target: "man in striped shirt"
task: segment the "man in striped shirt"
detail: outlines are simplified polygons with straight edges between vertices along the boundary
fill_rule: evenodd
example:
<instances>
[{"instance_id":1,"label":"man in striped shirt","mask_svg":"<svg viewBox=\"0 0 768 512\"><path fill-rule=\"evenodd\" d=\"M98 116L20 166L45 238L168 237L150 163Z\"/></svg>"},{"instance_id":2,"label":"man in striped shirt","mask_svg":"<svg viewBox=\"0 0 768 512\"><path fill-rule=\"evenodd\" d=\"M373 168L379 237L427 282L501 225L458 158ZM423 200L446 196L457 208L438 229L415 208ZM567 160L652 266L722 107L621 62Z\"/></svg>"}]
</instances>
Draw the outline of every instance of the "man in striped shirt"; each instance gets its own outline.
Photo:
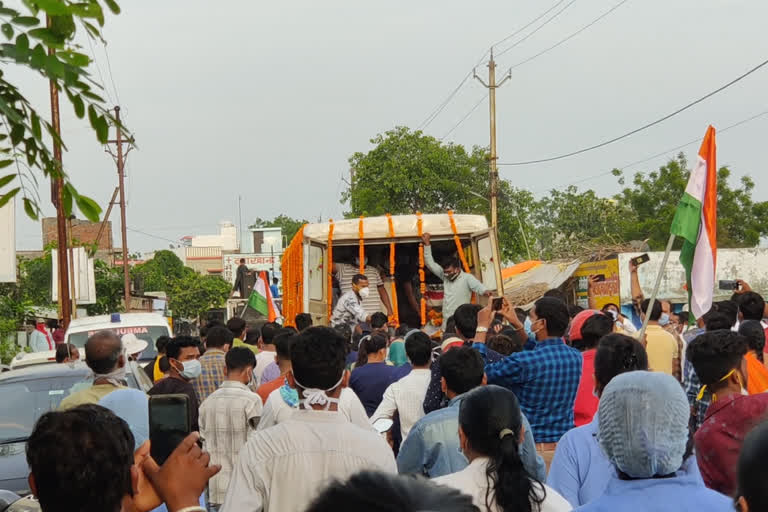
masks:
<instances>
[{"instance_id":1,"label":"man in striped shirt","mask_svg":"<svg viewBox=\"0 0 768 512\"><path fill-rule=\"evenodd\" d=\"M393 311L390 300L379 271L374 267L367 264L367 259L366 257L364 273L371 287L376 291L363 299L362 306L367 316L377 312L382 311L382 304L389 318L393 315ZM352 290L352 278L359 273L359 259L356 258L354 265L343 263L334 263L333 268L333 272L338 278L342 295Z\"/></svg>"},{"instance_id":2,"label":"man in striped shirt","mask_svg":"<svg viewBox=\"0 0 768 512\"><path fill-rule=\"evenodd\" d=\"M208 490L209 510L218 510L224 500L231 475L237 464L239 452L246 442L250 433L254 432L262 412L262 399L247 387L256 363L255 355L246 347L236 347L226 352L226 378L218 389L205 399L200 408L199 425L204 448L211 456L211 464L221 464L222 470L209 481Z\"/></svg>"}]
</instances>

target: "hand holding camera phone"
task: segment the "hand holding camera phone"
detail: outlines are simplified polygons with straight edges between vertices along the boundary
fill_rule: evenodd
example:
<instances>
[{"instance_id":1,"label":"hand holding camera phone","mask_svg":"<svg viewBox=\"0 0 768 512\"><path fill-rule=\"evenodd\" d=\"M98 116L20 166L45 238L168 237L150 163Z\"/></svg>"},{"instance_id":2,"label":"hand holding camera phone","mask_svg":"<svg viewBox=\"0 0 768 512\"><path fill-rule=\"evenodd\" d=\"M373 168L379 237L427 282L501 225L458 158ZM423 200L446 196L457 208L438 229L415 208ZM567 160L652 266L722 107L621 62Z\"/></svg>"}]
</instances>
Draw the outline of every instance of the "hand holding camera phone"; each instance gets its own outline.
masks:
<instances>
[{"instance_id":1,"label":"hand holding camera phone","mask_svg":"<svg viewBox=\"0 0 768 512\"><path fill-rule=\"evenodd\" d=\"M179 444L191 433L191 417L189 409L189 397L184 394L168 394L166 395L155 395L149 397L149 414L150 454L158 465L162 465Z\"/></svg>"}]
</instances>

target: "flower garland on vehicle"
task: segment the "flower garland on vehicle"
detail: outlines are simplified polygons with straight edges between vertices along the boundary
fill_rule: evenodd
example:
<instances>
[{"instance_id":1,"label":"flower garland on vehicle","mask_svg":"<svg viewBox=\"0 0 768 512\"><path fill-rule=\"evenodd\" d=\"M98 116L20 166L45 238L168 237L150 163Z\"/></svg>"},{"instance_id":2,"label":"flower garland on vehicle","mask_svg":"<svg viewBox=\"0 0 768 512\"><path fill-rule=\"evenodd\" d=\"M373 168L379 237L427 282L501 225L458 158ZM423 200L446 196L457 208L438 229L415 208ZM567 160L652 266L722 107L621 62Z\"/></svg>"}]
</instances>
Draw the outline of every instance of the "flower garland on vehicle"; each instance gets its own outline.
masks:
<instances>
[{"instance_id":1,"label":"flower garland on vehicle","mask_svg":"<svg viewBox=\"0 0 768 512\"><path fill-rule=\"evenodd\" d=\"M303 294L303 236L304 226L302 226L292 240L284 252L282 259L281 266L283 281L283 312L286 326L295 326L295 316L302 312Z\"/></svg>"},{"instance_id":2,"label":"flower garland on vehicle","mask_svg":"<svg viewBox=\"0 0 768 512\"><path fill-rule=\"evenodd\" d=\"M396 245L394 240L395 236L392 217L388 212L386 215L388 221L389 235L391 239L390 246L390 267L391 289L391 301L393 312L389 319L389 322L397 327L399 326L399 316L396 290L395 269L395 250Z\"/></svg>"},{"instance_id":3,"label":"flower garland on vehicle","mask_svg":"<svg viewBox=\"0 0 768 512\"><path fill-rule=\"evenodd\" d=\"M360 215L359 222L359 273L365 276L365 256L364 233L364 217Z\"/></svg>"},{"instance_id":4,"label":"flower garland on vehicle","mask_svg":"<svg viewBox=\"0 0 768 512\"><path fill-rule=\"evenodd\" d=\"M420 322L422 328L426 323L426 294L425 273L424 268L425 264L424 255L424 247L423 242L419 241L419 268L420 290L421 297L420 302ZM421 241L423 234L423 221L421 212L417 212L417 224L418 236Z\"/></svg>"},{"instance_id":5,"label":"flower garland on vehicle","mask_svg":"<svg viewBox=\"0 0 768 512\"><path fill-rule=\"evenodd\" d=\"M327 278L327 314L329 325L333 312L333 245L334 223L333 219L329 219L329 227L327 247L327 271L328 269Z\"/></svg>"}]
</instances>

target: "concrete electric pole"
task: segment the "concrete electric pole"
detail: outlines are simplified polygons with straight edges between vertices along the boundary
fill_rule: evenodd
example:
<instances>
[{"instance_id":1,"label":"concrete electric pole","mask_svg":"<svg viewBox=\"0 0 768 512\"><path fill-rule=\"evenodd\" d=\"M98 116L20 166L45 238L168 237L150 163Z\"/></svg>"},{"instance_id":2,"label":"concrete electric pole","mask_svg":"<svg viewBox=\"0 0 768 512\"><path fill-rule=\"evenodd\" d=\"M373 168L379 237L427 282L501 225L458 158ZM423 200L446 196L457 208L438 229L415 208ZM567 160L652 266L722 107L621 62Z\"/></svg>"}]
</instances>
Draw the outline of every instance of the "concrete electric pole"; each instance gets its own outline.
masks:
<instances>
[{"instance_id":1,"label":"concrete electric pole","mask_svg":"<svg viewBox=\"0 0 768 512\"><path fill-rule=\"evenodd\" d=\"M497 210L498 188L498 173L497 162L498 160L496 138L496 89L502 85L511 78L511 72L498 83L496 83L496 65L493 55L493 48L490 49L490 60L488 64L489 73L488 84L474 72L474 78L489 90L490 132L490 154L489 177L491 220L491 226L497 232L498 216Z\"/></svg>"},{"instance_id":2,"label":"concrete electric pole","mask_svg":"<svg viewBox=\"0 0 768 512\"><path fill-rule=\"evenodd\" d=\"M115 118L117 122L116 129L116 139L108 141L111 144L116 144L116 154L113 154L108 150L116 160L119 183L119 201L121 213L122 260L124 276L124 299L126 312L129 312L131 308L131 297L130 276L128 260L127 237L126 212L124 176L124 170L125 158L132 148L133 139L123 140L122 135L122 129L120 123L120 106L115 106ZM129 144L127 150L123 154L123 143Z\"/></svg>"}]
</instances>

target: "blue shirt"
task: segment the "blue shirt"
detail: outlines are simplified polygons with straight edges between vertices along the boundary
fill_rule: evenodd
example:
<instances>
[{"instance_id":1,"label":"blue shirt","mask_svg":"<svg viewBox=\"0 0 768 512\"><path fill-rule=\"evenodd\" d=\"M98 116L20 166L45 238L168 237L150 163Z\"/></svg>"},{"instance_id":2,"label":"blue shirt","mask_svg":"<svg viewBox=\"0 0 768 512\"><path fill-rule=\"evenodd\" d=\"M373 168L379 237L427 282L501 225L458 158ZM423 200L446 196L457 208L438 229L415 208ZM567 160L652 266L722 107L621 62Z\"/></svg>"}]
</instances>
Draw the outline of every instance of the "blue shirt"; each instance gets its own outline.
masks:
<instances>
[{"instance_id":1,"label":"blue shirt","mask_svg":"<svg viewBox=\"0 0 768 512\"><path fill-rule=\"evenodd\" d=\"M691 426L692 432L695 432L705 420L707 410L710 404L711 398L711 393L706 389L701 401L697 399L698 394L702 385L696 373L690 360L686 359L684 364L683 373L683 383L689 403L694 411L691 420ZM687 345L699 335L705 332L705 329L699 328L689 330L682 335Z\"/></svg>"},{"instance_id":2,"label":"blue shirt","mask_svg":"<svg viewBox=\"0 0 768 512\"><path fill-rule=\"evenodd\" d=\"M727 512L733 512L733 500L704 486L700 476L692 473L678 474L674 477L666 478L623 480L614 477L609 481L604 495L587 504L575 509L576 511L597 512Z\"/></svg>"},{"instance_id":3,"label":"blue shirt","mask_svg":"<svg viewBox=\"0 0 768 512\"><path fill-rule=\"evenodd\" d=\"M515 393L520 403L520 407L531 423L536 443L558 442L562 435L574 427L574 403L582 371L582 357L579 351L566 345L560 337L539 341L533 350L514 353L495 363L487 364L485 369L488 384L495 384L506 387Z\"/></svg>"},{"instance_id":4,"label":"blue shirt","mask_svg":"<svg viewBox=\"0 0 768 512\"><path fill-rule=\"evenodd\" d=\"M382 400L384 392L389 385L397 380L400 375L396 371L396 367L388 365L384 362L378 363L368 363L360 367L357 367L352 371L349 382L349 387L355 392L362 403L369 417L373 415Z\"/></svg>"},{"instance_id":5,"label":"blue shirt","mask_svg":"<svg viewBox=\"0 0 768 512\"><path fill-rule=\"evenodd\" d=\"M447 407L429 413L414 425L400 448L397 458L398 472L402 474L418 474L433 478L457 472L467 467L468 461L460 450L460 443L458 435L458 419L460 404L463 394L453 398ZM520 456L526 470L538 480L544 481L546 468L543 460L537 453L528 421L523 414L522 421L525 430L523 443L520 448Z\"/></svg>"},{"instance_id":6,"label":"blue shirt","mask_svg":"<svg viewBox=\"0 0 768 512\"><path fill-rule=\"evenodd\" d=\"M280 296L278 286L274 284L273 283L270 287L271 294L273 298L279 298Z\"/></svg>"}]
</instances>

